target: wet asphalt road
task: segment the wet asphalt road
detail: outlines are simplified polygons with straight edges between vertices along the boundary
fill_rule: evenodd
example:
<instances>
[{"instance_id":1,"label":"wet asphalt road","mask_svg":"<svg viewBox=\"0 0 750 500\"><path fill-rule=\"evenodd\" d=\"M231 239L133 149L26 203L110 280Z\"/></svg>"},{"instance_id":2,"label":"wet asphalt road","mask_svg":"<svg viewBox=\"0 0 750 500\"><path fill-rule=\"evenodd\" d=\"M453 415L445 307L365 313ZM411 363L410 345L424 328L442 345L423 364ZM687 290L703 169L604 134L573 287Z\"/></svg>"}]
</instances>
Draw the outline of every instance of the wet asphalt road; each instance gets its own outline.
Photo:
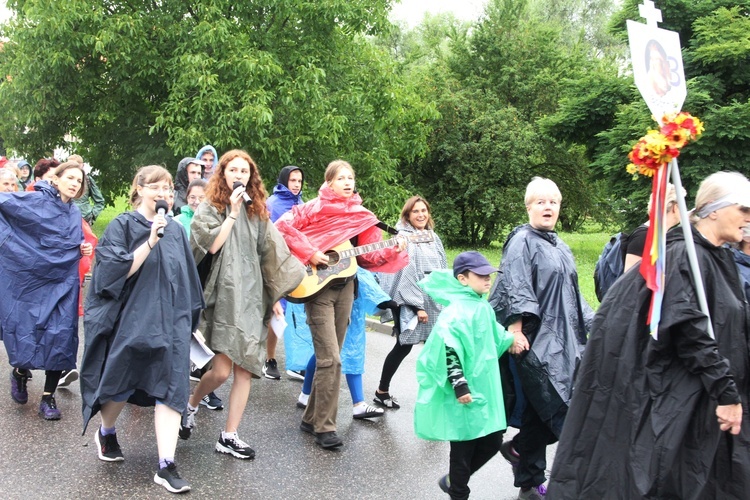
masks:
<instances>
[{"instance_id":1,"label":"wet asphalt road","mask_svg":"<svg viewBox=\"0 0 750 500\"><path fill-rule=\"evenodd\" d=\"M415 361L422 346L416 346L401 366L392 383L392 391L403 406L397 410L387 410L384 418L358 421L352 419L351 400L344 381L341 393L337 427L345 445L338 451L325 451L318 447L311 436L298 430L302 411L294 406L302 384L283 375L280 381L256 379L238 435L257 451L255 460L245 461L214 452L214 445L225 422L225 411L209 411L203 406L197 416L197 427L188 441L179 440L176 455L179 472L192 485L192 491L184 496L197 498L294 499L434 499L449 498L437 487L437 480L447 472L449 448L447 443L422 441L413 434L412 419L416 392ZM9 395L9 367L4 348L0 346L0 360L5 368L0 373L0 499L55 498L166 498L174 496L152 481L158 460L153 427L153 409L127 405L118 422L118 437L125 456L125 462L107 463L98 460L93 437L100 418L94 417L86 435L81 435L82 424L78 381L69 389L58 389L57 401L63 415L60 421L44 421L37 413L45 373L37 370L29 384L29 404L17 405ZM514 499L517 494L510 467L499 454L472 477L470 484L473 499ZM368 335L366 370L364 381L366 397L370 400L378 382L383 359L392 347L394 339L387 334L370 331ZM226 383L216 392L226 402L229 387ZM283 345L281 341L278 354L279 368L283 368ZM555 447L550 447L548 458L550 467Z\"/></svg>"}]
</instances>

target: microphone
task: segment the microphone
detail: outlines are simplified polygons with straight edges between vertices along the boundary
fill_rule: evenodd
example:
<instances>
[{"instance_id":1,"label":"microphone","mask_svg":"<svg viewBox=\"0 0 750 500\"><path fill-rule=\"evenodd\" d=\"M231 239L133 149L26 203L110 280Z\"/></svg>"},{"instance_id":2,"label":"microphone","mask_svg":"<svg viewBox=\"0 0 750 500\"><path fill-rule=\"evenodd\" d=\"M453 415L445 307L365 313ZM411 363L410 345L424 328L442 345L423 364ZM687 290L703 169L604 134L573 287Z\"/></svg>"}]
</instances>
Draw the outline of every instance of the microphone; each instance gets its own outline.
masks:
<instances>
[{"instance_id":1,"label":"microphone","mask_svg":"<svg viewBox=\"0 0 750 500\"><path fill-rule=\"evenodd\" d=\"M252 201L252 200L245 190L244 192L243 190L242 195L243 199L246 205L249 205ZM245 188L245 184L244 186L240 181L235 181L233 184L233 191L237 189L238 187L242 187Z\"/></svg>"},{"instance_id":2,"label":"microphone","mask_svg":"<svg viewBox=\"0 0 750 500\"><path fill-rule=\"evenodd\" d=\"M157 200L155 206L157 214L162 215L166 215L168 208L168 203L164 200ZM164 236L164 227L157 228L157 236L160 238Z\"/></svg>"}]
</instances>

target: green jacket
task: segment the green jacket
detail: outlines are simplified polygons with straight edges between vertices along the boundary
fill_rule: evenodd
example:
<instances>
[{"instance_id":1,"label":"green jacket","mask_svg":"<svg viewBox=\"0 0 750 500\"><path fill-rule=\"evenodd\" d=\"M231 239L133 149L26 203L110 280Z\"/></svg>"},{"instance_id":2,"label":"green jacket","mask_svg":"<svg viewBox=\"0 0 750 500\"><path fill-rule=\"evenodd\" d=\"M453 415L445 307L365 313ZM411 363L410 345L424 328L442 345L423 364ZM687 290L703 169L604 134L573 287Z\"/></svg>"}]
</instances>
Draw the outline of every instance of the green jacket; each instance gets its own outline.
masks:
<instances>
[{"instance_id":1,"label":"green jacket","mask_svg":"<svg viewBox=\"0 0 750 500\"><path fill-rule=\"evenodd\" d=\"M92 176L87 176L87 190L81 198L73 200L80 210L83 219L85 219L89 224L93 224L96 219L105 207L105 201L103 196Z\"/></svg>"},{"instance_id":2,"label":"green jacket","mask_svg":"<svg viewBox=\"0 0 750 500\"><path fill-rule=\"evenodd\" d=\"M188 205L184 205L181 209L180 214L174 217L174 220L182 224L186 231L189 239L191 233L190 228L191 223L194 215L194 210Z\"/></svg>"},{"instance_id":3,"label":"green jacket","mask_svg":"<svg viewBox=\"0 0 750 500\"><path fill-rule=\"evenodd\" d=\"M480 296L470 288L462 285L453 277L451 270L436 270L418 283L436 302L445 306L417 361L417 375L419 386L414 419L415 433L421 438L431 440L464 441L475 439L506 428L506 423L498 359L513 343L514 337L496 322L494 311L485 298ZM446 346L453 348L458 356L473 400L470 404L459 404L447 374Z\"/></svg>"}]
</instances>

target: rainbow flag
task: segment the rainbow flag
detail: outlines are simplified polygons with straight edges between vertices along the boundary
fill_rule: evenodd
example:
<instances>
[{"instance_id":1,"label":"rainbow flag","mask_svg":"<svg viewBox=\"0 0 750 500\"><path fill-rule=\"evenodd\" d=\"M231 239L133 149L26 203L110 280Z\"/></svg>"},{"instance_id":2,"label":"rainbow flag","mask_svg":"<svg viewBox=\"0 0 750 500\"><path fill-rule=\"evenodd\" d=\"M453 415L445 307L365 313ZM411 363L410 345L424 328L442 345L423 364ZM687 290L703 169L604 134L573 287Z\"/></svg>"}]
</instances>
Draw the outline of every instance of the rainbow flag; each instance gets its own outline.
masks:
<instances>
[{"instance_id":1,"label":"rainbow flag","mask_svg":"<svg viewBox=\"0 0 750 500\"><path fill-rule=\"evenodd\" d=\"M666 192L671 166L663 168L668 164L664 164L653 177L653 182L651 198L651 211L649 215L649 226L646 238L643 257L640 266L640 272L646 281L647 287L653 292L648 317L648 323L650 327L650 334L654 339L658 339L658 330L661 314L661 309L664 295L666 260L666 233L668 229L666 225Z\"/></svg>"}]
</instances>

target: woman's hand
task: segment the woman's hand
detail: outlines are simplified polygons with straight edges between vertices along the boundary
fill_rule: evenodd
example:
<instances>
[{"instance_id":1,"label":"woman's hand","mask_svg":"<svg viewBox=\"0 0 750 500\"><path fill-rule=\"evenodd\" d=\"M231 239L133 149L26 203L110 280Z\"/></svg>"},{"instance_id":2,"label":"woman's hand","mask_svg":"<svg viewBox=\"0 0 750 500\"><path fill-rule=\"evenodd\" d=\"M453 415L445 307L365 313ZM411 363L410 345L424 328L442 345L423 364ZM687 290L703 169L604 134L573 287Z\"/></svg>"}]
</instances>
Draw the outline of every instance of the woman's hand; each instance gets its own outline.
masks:
<instances>
[{"instance_id":1,"label":"woman's hand","mask_svg":"<svg viewBox=\"0 0 750 500\"><path fill-rule=\"evenodd\" d=\"M398 243L395 249L397 252L401 252L407 248L408 243L408 239L404 237L398 236L395 237L398 239Z\"/></svg>"},{"instance_id":2,"label":"woman's hand","mask_svg":"<svg viewBox=\"0 0 750 500\"><path fill-rule=\"evenodd\" d=\"M423 310L418 310L417 312L418 322L423 323L427 323L428 319L428 314Z\"/></svg>"},{"instance_id":3,"label":"woman's hand","mask_svg":"<svg viewBox=\"0 0 750 500\"><path fill-rule=\"evenodd\" d=\"M327 265L329 261L329 257L320 251L316 251L310 259L310 263L316 266L323 265Z\"/></svg>"},{"instance_id":4,"label":"woman's hand","mask_svg":"<svg viewBox=\"0 0 750 500\"><path fill-rule=\"evenodd\" d=\"M716 413L717 418L721 431L728 431L734 435L738 435L740 431L742 418L742 406L739 404L717 406Z\"/></svg>"},{"instance_id":5,"label":"woman's hand","mask_svg":"<svg viewBox=\"0 0 750 500\"><path fill-rule=\"evenodd\" d=\"M524 334L520 331L512 332L514 336L514 341L510 348L509 347L509 352L514 355L519 354L529 349L530 347L528 340Z\"/></svg>"},{"instance_id":6,"label":"woman's hand","mask_svg":"<svg viewBox=\"0 0 750 500\"><path fill-rule=\"evenodd\" d=\"M230 196L230 200L231 210L230 215L236 219L240 212L242 208L243 198L242 193L246 191L244 186L240 186L235 189Z\"/></svg>"},{"instance_id":7,"label":"woman's hand","mask_svg":"<svg viewBox=\"0 0 750 500\"><path fill-rule=\"evenodd\" d=\"M88 256L92 254L93 252L93 248L92 244L87 242L83 242L80 246L81 255L84 256Z\"/></svg>"},{"instance_id":8,"label":"woman's hand","mask_svg":"<svg viewBox=\"0 0 750 500\"><path fill-rule=\"evenodd\" d=\"M283 319L284 317L284 310L282 306L280 301L277 301L273 306L272 311L273 309L273 314L279 319Z\"/></svg>"},{"instance_id":9,"label":"woman's hand","mask_svg":"<svg viewBox=\"0 0 750 500\"><path fill-rule=\"evenodd\" d=\"M158 243L160 239L157 232L160 228L164 228L167 224L166 215L157 213L154 217L149 238L148 239L148 245L152 248Z\"/></svg>"}]
</instances>

